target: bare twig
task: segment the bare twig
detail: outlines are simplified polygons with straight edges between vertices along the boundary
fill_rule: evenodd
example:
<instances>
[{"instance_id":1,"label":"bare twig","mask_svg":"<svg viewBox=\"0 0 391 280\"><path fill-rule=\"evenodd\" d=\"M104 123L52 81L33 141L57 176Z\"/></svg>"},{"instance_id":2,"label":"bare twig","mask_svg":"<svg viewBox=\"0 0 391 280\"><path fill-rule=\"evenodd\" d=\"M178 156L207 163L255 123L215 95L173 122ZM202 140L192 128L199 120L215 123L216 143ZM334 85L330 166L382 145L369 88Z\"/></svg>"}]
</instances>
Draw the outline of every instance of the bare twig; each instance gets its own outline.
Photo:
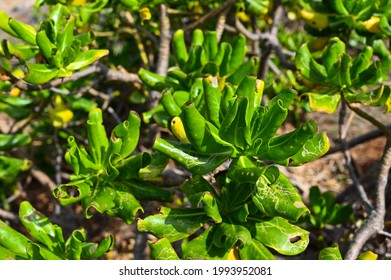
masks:
<instances>
[{"instance_id":1,"label":"bare twig","mask_svg":"<svg viewBox=\"0 0 391 280\"><path fill-rule=\"evenodd\" d=\"M263 79L266 75L267 72L270 65L269 58L273 50L274 50L280 61L283 66L287 69L295 70L295 65L288 61L280 43L277 36L278 31L278 27L282 20L283 16L283 9L279 1L276 1L274 5L275 10L274 13L273 22L271 28L269 32L258 32L254 33L245 28L245 26L236 17L235 24L236 29L250 40L255 41L263 41L264 48L262 49L262 53L259 71L258 78Z\"/></svg>"},{"instance_id":2,"label":"bare twig","mask_svg":"<svg viewBox=\"0 0 391 280\"><path fill-rule=\"evenodd\" d=\"M52 192L57 186L55 182L47 175L39 169L35 167L32 167L30 171L31 174L37 181L41 183L41 185L49 187L49 188Z\"/></svg>"},{"instance_id":3,"label":"bare twig","mask_svg":"<svg viewBox=\"0 0 391 280\"><path fill-rule=\"evenodd\" d=\"M348 167L349 173L354 185L357 189L368 213L372 210L372 206L370 201L365 191L364 187L360 181L356 173L356 170L354 166L354 162L352 158L347 144L347 139L346 141L347 136L348 126L346 120L346 111L347 107L345 102L342 100L341 105L339 120L339 131L340 142L346 163L347 167Z\"/></svg>"},{"instance_id":4,"label":"bare twig","mask_svg":"<svg viewBox=\"0 0 391 280\"><path fill-rule=\"evenodd\" d=\"M60 185L62 182L61 172L62 166L63 151L59 142L57 129L55 129L54 132L54 141L56 153L55 162L55 181L56 185Z\"/></svg>"},{"instance_id":5,"label":"bare twig","mask_svg":"<svg viewBox=\"0 0 391 280\"><path fill-rule=\"evenodd\" d=\"M23 81L11 76L11 83L18 88L25 91L37 91L59 86L68 82L76 81L82 78L90 75L99 73L104 75L106 81L118 81L126 83L141 83L141 81L137 75L137 74L130 73L123 71L119 71L110 69L105 65L101 63L97 63L85 69L75 73L72 76L63 78L56 79L49 82L41 85L37 85L29 84Z\"/></svg>"},{"instance_id":6,"label":"bare twig","mask_svg":"<svg viewBox=\"0 0 391 280\"><path fill-rule=\"evenodd\" d=\"M18 215L12 212L4 210L0 208L0 216L3 220L4 219L12 221L17 221L18 219Z\"/></svg>"},{"instance_id":7,"label":"bare twig","mask_svg":"<svg viewBox=\"0 0 391 280\"><path fill-rule=\"evenodd\" d=\"M223 33L226 21L227 13L228 13L228 9L224 11L223 11L219 17L217 21L216 29L216 33L217 41L219 42Z\"/></svg>"},{"instance_id":8,"label":"bare twig","mask_svg":"<svg viewBox=\"0 0 391 280\"><path fill-rule=\"evenodd\" d=\"M374 129L366 133L354 138L348 142L346 143L348 148L350 149L356 146L372 140L385 135L383 130L378 129ZM326 155L329 155L337 152L341 152L342 151L342 147L340 143L339 143L334 146L330 148ZM387 125L386 127L389 131L391 129L391 125Z\"/></svg>"},{"instance_id":9,"label":"bare twig","mask_svg":"<svg viewBox=\"0 0 391 280\"><path fill-rule=\"evenodd\" d=\"M239 0L229 0L225 2L217 8L212 10L208 13L203 16L196 21L190 24L183 28L183 29L185 32L191 30L195 28L199 25L207 21L212 18L214 18L221 14L223 12L231 7L234 3L238 1Z\"/></svg>"}]
</instances>

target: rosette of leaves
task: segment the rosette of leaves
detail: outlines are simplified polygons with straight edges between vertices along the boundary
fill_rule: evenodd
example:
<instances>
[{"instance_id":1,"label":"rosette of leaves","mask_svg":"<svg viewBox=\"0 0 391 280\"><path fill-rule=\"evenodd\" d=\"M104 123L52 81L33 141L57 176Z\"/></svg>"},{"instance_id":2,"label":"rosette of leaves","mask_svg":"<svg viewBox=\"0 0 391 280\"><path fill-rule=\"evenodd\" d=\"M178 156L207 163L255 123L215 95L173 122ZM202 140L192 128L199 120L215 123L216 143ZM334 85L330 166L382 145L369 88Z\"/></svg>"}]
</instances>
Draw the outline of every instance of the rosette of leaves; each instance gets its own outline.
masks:
<instances>
[{"instance_id":1,"label":"rosette of leaves","mask_svg":"<svg viewBox=\"0 0 391 280\"><path fill-rule=\"evenodd\" d=\"M310 161L323 155L329 149L329 143L325 133L317 133L317 127L314 121L308 121L294 131L285 134L275 135L286 119L289 107L296 95L292 90L285 90L269 102L267 106L261 106L263 83L252 76L246 76L235 90L227 84L222 92L218 84L207 78L201 80L198 93L181 107L179 112L189 143L183 143L157 138L153 148L173 159L195 176L181 187L189 198L193 208L177 209L162 208L161 213L151 216L139 221L138 230L152 233L162 240L151 246L156 258L170 242L187 239L182 248L184 259L224 259L239 255L243 259L269 259L274 257L267 247L282 254L293 255L304 251L308 243L308 233L293 224L309 212L295 188L273 163L294 166ZM230 161L228 169L215 175L216 185L212 186L201 175L212 172L226 161ZM168 249L165 253L171 252L169 257L175 258L175 252ZM205 229L201 234L193 236L199 229Z\"/></svg>"},{"instance_id":2,"label":"rosette of leaves","mask_svg":"<svg viewBox=\"0 0 391 280\"><path fill-rule=\"evenodd\" d=\"M132 154L138 144L139 136L140 119L136 113L131 112L128 119L115 127L112 132L110 138L107 137L102 117L102 111L98 108L94 108L90 112L87 124L87 132L88 144L87 149L77 145L74 137L68 137L69 150L65 156L66 161L71 165L74 171L69 183L58 186L53 192L54 196L64 205L80 202L83 208L86 217L91 217L94 209L99 212L118 217L130 224L135 218L138 211L144 211L138 200L172 201L172 193L149 183L143 180L156 176L167 163L167 157L154 157L149 153Z\"/></svg>"},{"instance_id":3,"label":"rosette of leaves","mask_svg":"<svg viewBox=\"0 0 391 280\"><path fill-rule=\"evenodd\" d=\"M252 57L245 62L246 51L247 53L246 39L243 35L239 35L232 44L228 42L218 42L216 32L212 31L204 32L198 29L194 30L191 43L188 49L185 40L185 35L183 30L179 29L175 33L172 40L174 57L177 65L168 69L166 78L164 77L145 69L140 69L138 73L139 77L146 85L155 90L160 91L170 88L176 91L180 91L189 92L197 79L206 75L216 76L221 89L225 86L225 82L229 82L233 85L238 85L247 74L256 74L258 65L258 58ZM144 114L144 121L149 122L152 117L164 111L161 105ZM181 100L187 97L185 92Z\"/></svg>"},{"instance_id":4,"label":"rosette of leaves","mask_svg":"<svg viewBox=\"0 0 391 280\"><path fill-rule=\"evenodd\" d=\"M385 106L388 113L391 109L391 104L390 87L385 85L379 85L387 75L391 66L390 61L391 56L381 40L377 40L372 47L366 45L354 59L346 51L346 45L339 38L335 37L329 40L329 44L323 51L319 60L314 58L308 48L307 44L302 45L297 52L296 63L299 75L303 77L306 85L301 90L304 96L308 97L311 110L333 113L336 109L342 98L348 103L359 103L371 106ZM374 60L373 57L375 52L382 60Z\"/></svg>"},{"instance_id":5,"label":"rosette of leaves","mask_svg":"<svg viewBox=\"0 0 391 280\"><path fill-rule=\"evenodd\" d=\"M74 35L75 21L75 17L71 15L65 6L59 4L54 7L47 21L42 22L38 30L35 30L32 26L11 18L2 11L0 11L0 28L11 35L23 41L21 45L7 40L3 40L0 48L0 54L8 59L15 57L23 64L27 67L27 74L22 78L25 82L33 84L43 84L55 78L67 77L72 75L74 71L80 70L104 56L108 54L108 50L88 49L88 45L92 42L92 33L87 33ZM36 56L36 62L29 61Z\"/></svg>"},{"instance_id":6,"label":"rosette of leaves","mask_svg":"<svg viewBox=\"0 0 391 280\"><path fill-rule=\"evenodd\" d=\"M52 223L45 215L33 208L29 202L25 201L20 204L19 213L19 219L31 237L31 239L17 231L0 219L0 260L7 260L15 259L22 260L69 260L92 259L99 258L113 247L114 241L112 236L105 237L100 243L86 242L86 234L84 229L74 230L71 234L68 239L64 238L63 232L61 227Z\"/></svg>"}]
</instances>

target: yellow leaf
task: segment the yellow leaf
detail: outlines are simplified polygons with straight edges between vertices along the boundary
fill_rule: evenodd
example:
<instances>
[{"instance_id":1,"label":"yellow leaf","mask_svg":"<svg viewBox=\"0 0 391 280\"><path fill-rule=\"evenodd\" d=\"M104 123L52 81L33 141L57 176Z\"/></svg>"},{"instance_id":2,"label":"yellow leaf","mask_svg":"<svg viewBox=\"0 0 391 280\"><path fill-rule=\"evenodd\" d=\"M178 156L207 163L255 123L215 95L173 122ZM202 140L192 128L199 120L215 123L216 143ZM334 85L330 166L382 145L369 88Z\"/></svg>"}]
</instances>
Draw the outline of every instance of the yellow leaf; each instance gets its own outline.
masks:
<instances>
[{"instance_id":1,"label":"yellow leaf","mask_svg":"<svg viewBox=\"0 0 391 280\"><path fill-rule=\"evenodd\" d=\"M56 98L55 103L55 107L49 109L49 116L51 120L54 127L59 128L64 127L73 117L73 112L68 108L59 95L57 95Z\"/></svg>"},{"instance_id":2,"label":"yellow leaf","mask_svg":"<svg viewBox=\"0 0 391 280\"><path fill-rule=\"evenodd\" d=\"M227 259L230 260L240 260L240 258L238 250L236 247L234 247L230 249L228 253Z\"/></svg>"},{"instance_id":3,"label":"yellow leaf","mask_svg":"<svg viewBox=\"0 0 391 280\"><path fill-rule=\"evenodd\" d=\"M190 143L187 137L182 121L180 117L177 116L173 118L171 122L171 130L175 137L181 142L186 143Z\"/></svg>"},{"instance_id":4,"label":"yellow leaf","mask_svg":"<svg viewBox=\"0 0 391 280\"><path fill-rule=\"evenodd\" d=\"M362 253L358 256L358 258L356 259L361 260L377 260L378 257L379 256L371 251L366 251Z\"/></svg>"}]
</instances>

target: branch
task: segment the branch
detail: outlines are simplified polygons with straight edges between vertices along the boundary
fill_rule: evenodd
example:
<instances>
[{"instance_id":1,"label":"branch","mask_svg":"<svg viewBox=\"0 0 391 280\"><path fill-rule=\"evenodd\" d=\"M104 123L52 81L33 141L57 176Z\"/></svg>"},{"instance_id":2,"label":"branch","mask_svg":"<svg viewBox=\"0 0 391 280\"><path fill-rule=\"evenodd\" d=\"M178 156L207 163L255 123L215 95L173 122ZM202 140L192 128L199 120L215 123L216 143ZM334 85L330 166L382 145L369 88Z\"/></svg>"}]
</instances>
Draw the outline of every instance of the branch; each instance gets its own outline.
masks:
<instances>
[{"instance_id":1,"label":"branch","mask_svg":"<svg viewBox=\"0 0 391 280\"><path fill-rule=\"evenodd\" d=\"M195 28L199 25L203 23L208 21L209 19L217 17L218 15L222 13L226 10L230 8L234 3L238 1L239 0L229 0L225 2L217 8L212 10L208 13L203 16L196 21L190 24L183 28L184 32L191 30Z\"/></svg>"},{"instance_id":2,"label":"branch","mask_svg":"<svg viewBox=\"0 0 391 280\"><path fill-rule=\"evenodd\" d=\"M170 47L171 36L170 31L170 21L168 16L167 7L165 4L161 4L159 7L160 34L161 34L160 39L158 59L156 69L156 73L161 76L165 77L167 74L167 70L169 65ZM158 103L161 96L160 92L154 90L150 92L150 98L151 102L149 106L152 108L156 107Z\"/></svg>"},{"instance_id":3,"label":"branch","mask_svg":"<svg viewBox=\"0 0 391 280\"><path fill-rule=\"evenodd\" d=\"M126 72L125 70L121 71L109 69L106 65L98 62L98 63L92 65L85 69L75 73L72 76L63 78L56 79L49 82L41 85L37 85L29 84L23 81L16 78L11 75L11 83L16 87L24 91L38 91L51 88L57 87L68 82L76 81L84 77L94 74L98 73L103 74L106 81L118 81L126 83L141 83L141 81L136 74Z\"/></svg>"},{"instance_id":4,"label":"branch","mask_svg":"<svg viewBox=\"0 0 391 280\"><path fill-rule=\"evenodd\" d=\"M277 36L278 31L278 27L282 20L283 16L283 9L281 5L276 0L275 6L275 10L273 19L273 23L269 32L259 33L254 33L246 29L246 28L237 17L235 21L235 26L237 30L241 33L248 39L254 41L263 41L264 47L261 59L259 73L257 78L263 79L267 72L269 65L268 61L271 54L273 50L274 50L280 61L283 66L287 69L295 70L295 65L287 60L283 51L280 43Z\"/></svg>"},{"instance_id":5,"label":"branch","mask_svg":"<svg viewBox=\"0 0 391 280\"><path fill-rule=\"evenodd\" d=\"M378 137L384 136L385 135L383 130L378 129L374 129L374 130L368 132L357 137L353 138L353 139L346 143L348 148L350 149L356 146L372 140ZM329 155L337 152L341 152L342 150L342 145L339 143L330 148L326 155ZM389 131L391 129L391 125L387 125L386 127Z\"/></svg>"},{"instance_id":6,"label":"branch","mask_svg":"<svg viewBox=\"0 0 391 280\"><path fill-rule=\"evenodd\" d=\"M376 188L376 202L375 209L371 211L367 220L363 227L358 231L353 239L345 256L345 259L351 260L357 258L361 250L364 245L375 233L384 234L383 227L384 229L384 221L386 210L386 189L390 170L391 166L391 138L387 136L387 142L384 154L383 155L380 171L378 175L377 183Z\"/></svg>"},{"instance_id":7,"label":"branch","mask_svg":"<svg viewBox=\"0 0 391 280\"><path fill-rule=\"evenodd\" d=\"M169 62L170 48L170 42L171 38L170 29L170 22L167 11L167 7L165 4L161 4L160 7L159 15L160 27L160 31L161 37L160 35L159 54L158 61L156 71L157 74L161 76L166 76L167 71Z\"/></svg>"},{"instance_id":8,"label":"branch","mask_svg":"<svg viewBox=\"0 0 391 280\"><path fill-rule=\"evenodd\" d=\"M375 205L372 211L369 212L369 215L367 220L363 227L359 229L352 241L346 254L344 259L356 259L365 243L374 235L384 233L384 221L386 210L386 191L391 165L391 131L389 128L373 117L352 104L348 104L349 107L361 117L378 127L386 136L387 140L381 163L380 170L377 178L376 187L376 194Z\"/></svg>"}]
</instances>

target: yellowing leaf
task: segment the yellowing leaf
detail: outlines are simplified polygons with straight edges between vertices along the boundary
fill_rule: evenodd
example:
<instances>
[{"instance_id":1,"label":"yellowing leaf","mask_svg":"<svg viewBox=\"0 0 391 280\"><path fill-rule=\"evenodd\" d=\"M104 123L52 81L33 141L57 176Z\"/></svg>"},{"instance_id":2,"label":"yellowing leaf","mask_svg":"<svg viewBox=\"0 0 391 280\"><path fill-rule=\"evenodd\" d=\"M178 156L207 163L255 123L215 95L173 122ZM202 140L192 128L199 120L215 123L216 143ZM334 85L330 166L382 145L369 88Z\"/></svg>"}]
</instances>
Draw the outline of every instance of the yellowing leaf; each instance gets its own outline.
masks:
<instances>
[{"instance_id":1,"label":"yellowing leaf","mask_svg":"<svg viewBox=\"0 0 391 280\"><path fill-rule=\"evenodd\" d=\"M62 99L58 94L56 97L55 103L55 107L50 109L49 116L50 118L54 127L59 128L64 127L73 117L73 113L64 103Z\"/></svg>"},{"instance_id":2,"label":"yellowing leaf","mask_svg":"<svg viewBox=\"0 0 391 280\"><path fill-rule=\"evenodd\" d=\"M239 252L236 247L231 248L228 252L227 260L228 259L229 260L240 260Z\"/></svg>"},{"instance_id":3,"label":"yellowing leaf","mask_svg":"<svg viewBox=\"0 0 391 280\"><path fill-rule=\"evenodd\" d=\"M361 260L376 260L378 259L378 255L374 253L371 251L366 251L362 253L358 256L358 258L356 259Z\"/></svg>"}]
</instances>

